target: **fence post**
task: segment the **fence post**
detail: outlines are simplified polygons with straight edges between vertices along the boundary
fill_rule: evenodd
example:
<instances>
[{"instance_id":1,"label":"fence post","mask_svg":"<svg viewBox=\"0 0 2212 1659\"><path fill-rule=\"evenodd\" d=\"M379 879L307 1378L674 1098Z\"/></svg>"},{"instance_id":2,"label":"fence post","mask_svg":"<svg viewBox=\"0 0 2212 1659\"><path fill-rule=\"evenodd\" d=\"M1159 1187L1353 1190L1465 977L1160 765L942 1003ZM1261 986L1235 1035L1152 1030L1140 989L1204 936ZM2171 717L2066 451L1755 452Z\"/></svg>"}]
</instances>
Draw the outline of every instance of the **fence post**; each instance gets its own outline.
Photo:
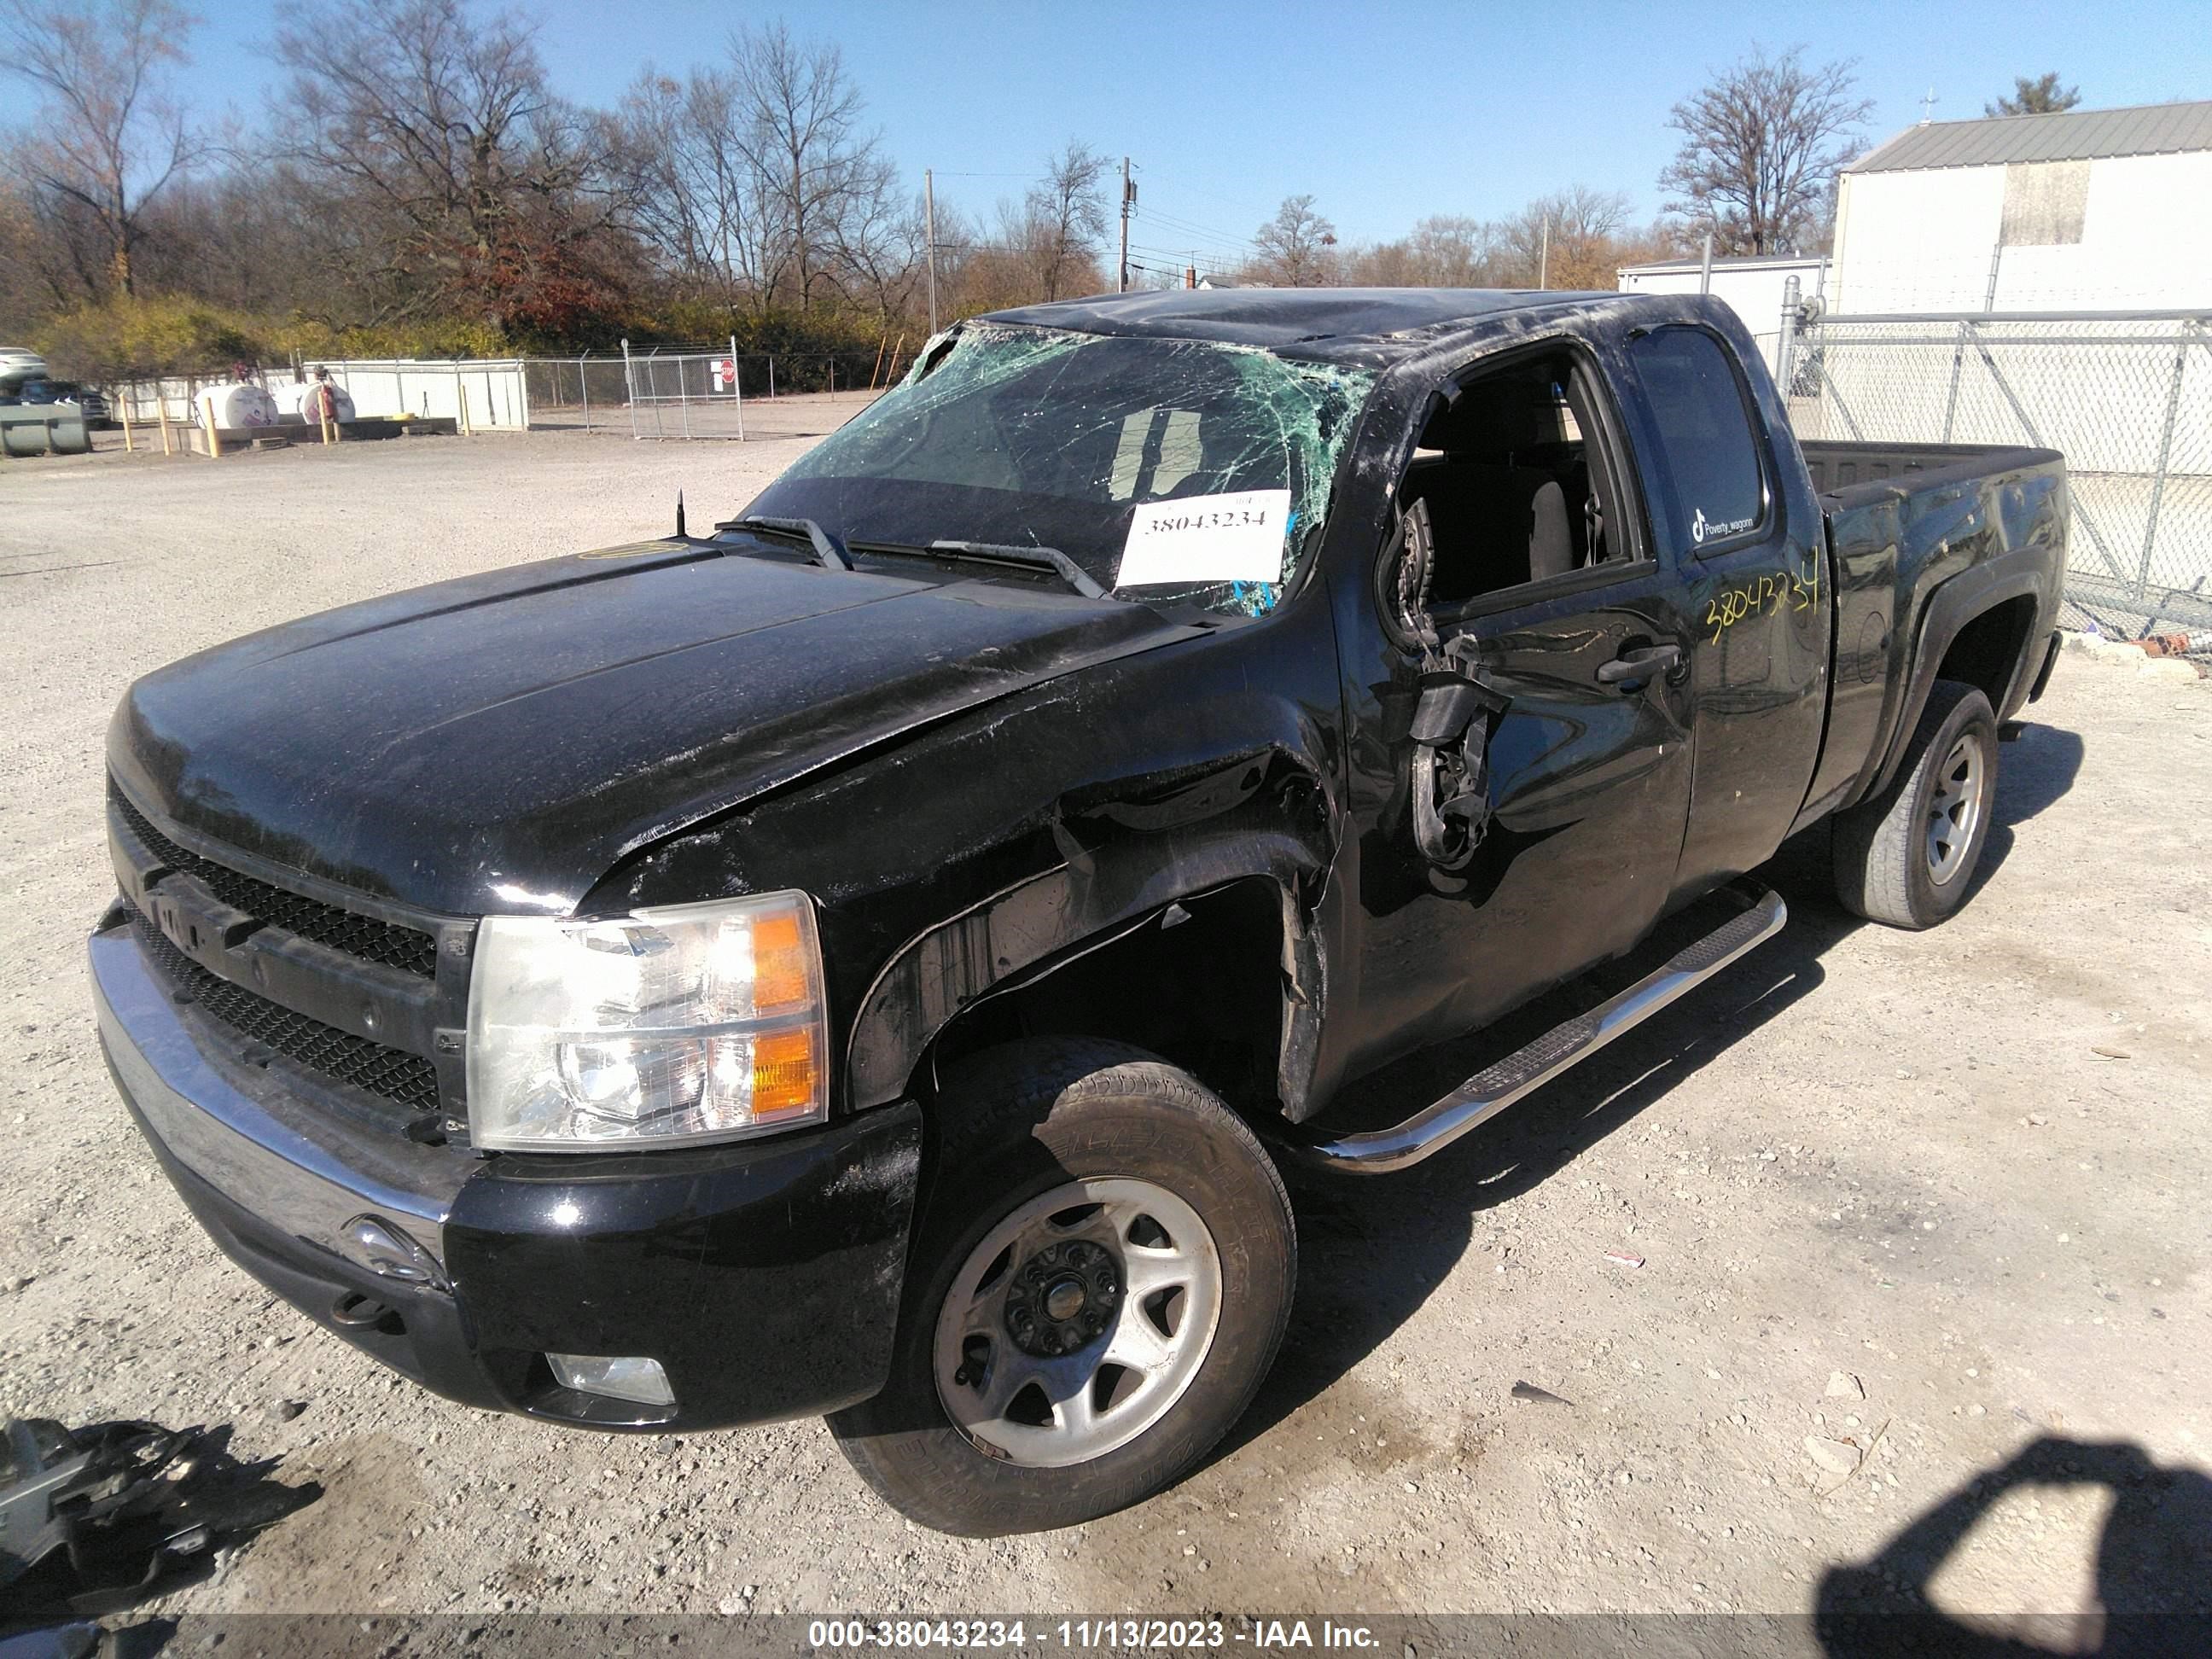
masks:
<instances>
[{"instance_id":1,"label":"fence post","mask_svg":"<svg viewBox=\"0 0 2212 1659\"><path fill-rule=\"evenodd\" d=\"M768 396L771 401L775 398L774 357L772 353L768 356Z\"/></svg>"},{"instance_id":2,"label":"fence post","mask_svg":"<svg viewBox=\"0 0 2212 1659\"><path fill-rule=\"evenodd\" d=\"M741 442L744 441L744 434L742 386L734 334L729 339L729 362L737 417L738 436Z\"/></svg>"},{"instance_id":3,"label":"fence post","mask_svg":"<svg viewBox=\"0 0 2212 1659\"><path fill-rule=\"evenodd\" d=\"M1790 394L1791 368L1802 305L1802 286L1799 277L1793 273L1785 281L1775 368L1776 379L1785 403Z\"/></svg>"},{"instance_id":4,"label":"fence post","mask_svg":"<svg viewBox=\"0 0 2212 1659\"><path fill-rule=\"evenodd\" d=\"M638 441L641 435L638 430L636 407L636 392L634 377L634 367L629 341L625 336L621 341L624 370L626 402L629 407L634 441Z\"/></svg>"},{"instance_id":5,"label":"fence post","mask_svg":"<svg viewBox=\"0 0 2212 1659\"><path fill-rule=\"evenodd\" d=\"M1965 348L1972 324L1969 319L1960 319L1954 337L1952 369L1948 393L1942 441L1948 445L1953 441L1955 410L1961 376Z\"/></svg>"},{"instance_id":6,"label":"fence post","mask_svg":"<svg viewBox=\"0 0 2212 1659\"><path fill-rule=\"evenodd\" d=\"M577 362L584 426L587 433L592 430L591 416L588 393L588 362L589 352L588 348Z\"/></svg>"},{"instance_id":7,"label":"fence post","mask_svg":"<svg viewBox=\"0 0 2212 1659\"><path fill-rule=\"evenodd\" d=\"M2163 419L2160 439L2136 586L2136 598L2143 603L2148 588L2155 538L2171 459L2172 447L2190 342L2197 329L2199 320L2192 316L2184 323L2177 344Z\"/></svg>"}]
</instances>

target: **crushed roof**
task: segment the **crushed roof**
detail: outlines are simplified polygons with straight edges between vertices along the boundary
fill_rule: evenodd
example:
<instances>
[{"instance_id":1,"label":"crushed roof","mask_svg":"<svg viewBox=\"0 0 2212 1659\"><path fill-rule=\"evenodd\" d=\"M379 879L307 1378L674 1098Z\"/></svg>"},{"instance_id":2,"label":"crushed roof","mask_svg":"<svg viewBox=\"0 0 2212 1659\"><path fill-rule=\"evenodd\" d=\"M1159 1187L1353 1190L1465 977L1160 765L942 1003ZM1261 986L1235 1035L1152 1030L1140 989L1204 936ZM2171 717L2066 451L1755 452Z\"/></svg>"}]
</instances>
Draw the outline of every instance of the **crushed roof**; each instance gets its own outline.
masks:
<instances>
[{"instance_id":1,"label":"crushed roof","mask_svg":"<svg viewBox=\"0 0 2212 1659\"><path fill-rule=\"evenodd\" d=\"M1291 356L1322 359L1374 359L1405 349L1405 337L1426 334L1509 313L1586 307L1596 302L1620 302L1634 297L1615 292L1413 289L1239 288L1225 289L1162 289L1033 306L988 314L991 321L1108 334L1209 339L1252 346ZM1387 342L1396 349L1376 351Z\"/></svg>"}]
</instances>

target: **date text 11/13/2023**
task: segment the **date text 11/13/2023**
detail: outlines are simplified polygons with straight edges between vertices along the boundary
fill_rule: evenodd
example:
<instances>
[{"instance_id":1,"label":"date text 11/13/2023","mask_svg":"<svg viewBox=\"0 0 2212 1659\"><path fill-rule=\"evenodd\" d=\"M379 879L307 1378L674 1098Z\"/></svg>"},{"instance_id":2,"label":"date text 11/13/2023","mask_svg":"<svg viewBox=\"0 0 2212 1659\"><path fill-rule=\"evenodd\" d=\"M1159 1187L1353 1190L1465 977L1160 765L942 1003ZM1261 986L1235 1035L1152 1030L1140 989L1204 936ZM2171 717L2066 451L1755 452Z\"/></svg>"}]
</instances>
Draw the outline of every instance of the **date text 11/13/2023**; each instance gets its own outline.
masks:
<instances>
[{"instance_id":1,"label":"date text 11/13/2023","mask_svg":"<svg viewBox=\"0 0 2212 1659\"><path fill-rule=\"evenodd\" d=\"M1030 1644L1079 1650L1139 1648L1165 1650L1244 1648L1259 1652L1290 1651L1301 1649L1367 1650L1380 1645L1375 1633L1366 1625L1300 1618L1279 1619L1249 1616L1163 1619L1134 1616L1048 1620L1011 1618L872 1620L859 1618L812 1620L808 1626L807 1646L818 1650L1018 1648Z\"/></svg>"}]
</instances>

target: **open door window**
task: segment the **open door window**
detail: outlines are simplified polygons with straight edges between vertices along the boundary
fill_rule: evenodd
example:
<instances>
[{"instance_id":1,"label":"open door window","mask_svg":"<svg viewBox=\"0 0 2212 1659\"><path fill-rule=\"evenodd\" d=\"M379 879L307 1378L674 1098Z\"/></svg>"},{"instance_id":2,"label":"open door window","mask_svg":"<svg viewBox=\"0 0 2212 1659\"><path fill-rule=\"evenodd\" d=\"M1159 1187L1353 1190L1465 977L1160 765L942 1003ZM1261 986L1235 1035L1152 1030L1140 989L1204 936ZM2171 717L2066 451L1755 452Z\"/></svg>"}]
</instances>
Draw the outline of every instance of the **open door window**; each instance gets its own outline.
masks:
<instances>
[{"instance_id":1,"label":"open door window","mask_svg":"<svg viewBox=\"0 0 2212 1659\"><path fill-rule=\"evenodd\" d=\"M1611 410L1593 370L1574 349L1561 347L1464 374L1436 399L1399 489L1401 511L1424 510L1431 548L1426 603L1437 619L1510 608L1550 590L1570 591L1624 574L1648 558L1639 517L1626 489Z\"/></svg>"}]
</instances>

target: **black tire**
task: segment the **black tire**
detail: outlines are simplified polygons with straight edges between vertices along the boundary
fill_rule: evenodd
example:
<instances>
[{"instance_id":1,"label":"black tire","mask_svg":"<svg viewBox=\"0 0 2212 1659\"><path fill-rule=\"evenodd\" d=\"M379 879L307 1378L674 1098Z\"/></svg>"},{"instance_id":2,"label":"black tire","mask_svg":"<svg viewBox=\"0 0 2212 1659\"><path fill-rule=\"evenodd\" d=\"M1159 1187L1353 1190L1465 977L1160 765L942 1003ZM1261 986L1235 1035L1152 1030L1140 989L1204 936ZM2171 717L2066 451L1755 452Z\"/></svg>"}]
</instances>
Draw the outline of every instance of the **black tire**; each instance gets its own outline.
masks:
<instances>
[{"instance_id":1,"label":"black tire","mask_svg":"<svg viewBox=\"0 0 2212 1659\"><path fill-rule=\"evenodd\" d=\"M1946 919L1964 902L1986 843L1997 781L1998 735L1996 717L1984 692L1963 683L1936 680L1897 775L1883 791L1836 817L1831 838L1836 892L1847 908L1869 920L1905 929L1923 930ZM1971 823L1960 824L1950 853L1939 860L1930 832L1940 791L1958 781L1961 744L1978 749Z\"/></svg>"},{"instance_id":2,"label":"black tire","mask_svg":"<svg viewBox=\"0 0 2212 1659\"><path fill-rule=\"evenodd\" d=\"M935 1176L912 1256L889 1379L878 1395L828 1419L842 1450L865 1480L895 1510L939 1531L977 1537L1054 1528L1092 1520L1146 1498L1189 1474L1243 1413L1274 1360L1288 1320L1296 1275L1296 1243L1288 1195L1271 1160L1249 1127L1187 1073L1137 1048L1091 1039L1044 1038L1014 1042L977 1057L947 1080L935 1113L942 1132L931 1161ZM1219 1262L1218 1313L1194 1373L1151 1427L1091 1460L1059 1468L1027 1467L982 1451L948 1414L935 1375L939 1318L957 1279L996 1229L1034 1200L1073 1180L1112 1178L1153 1183L1196 1212Z\"/></svg>"}]
</instances>

